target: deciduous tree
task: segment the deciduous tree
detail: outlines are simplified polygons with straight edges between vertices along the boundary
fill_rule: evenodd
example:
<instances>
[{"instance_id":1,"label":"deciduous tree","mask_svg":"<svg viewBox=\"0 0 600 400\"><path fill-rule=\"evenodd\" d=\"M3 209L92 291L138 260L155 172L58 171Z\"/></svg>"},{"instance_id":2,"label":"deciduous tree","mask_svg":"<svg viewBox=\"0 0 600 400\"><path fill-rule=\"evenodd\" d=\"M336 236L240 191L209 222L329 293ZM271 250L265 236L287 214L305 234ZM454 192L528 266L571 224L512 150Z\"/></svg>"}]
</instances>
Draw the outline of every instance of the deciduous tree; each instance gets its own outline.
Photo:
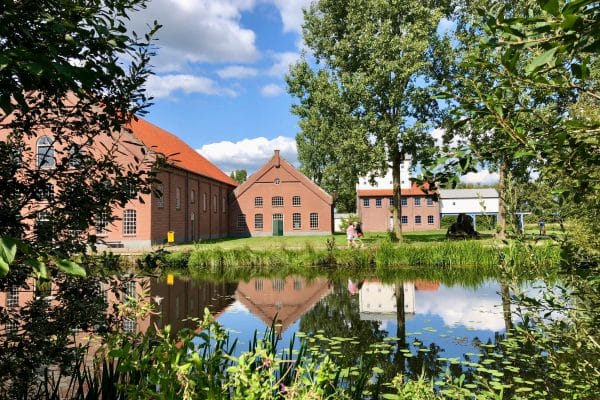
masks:
<instances>
[{"instance_id":1,"label":"deciduous tree","mask_svg":"<svg viewBox=\"0 0 600 400\"><path fill-rule=\"evenodd\" d=\"M348 168L348 152L354 154L359 150L354 147L357 142L368 146L371 156L364 165L359 165L363 172L374 171L380 173L390 168L393 172L394 210L394 230L398 238L402 237L400 219L400 166L405 156L412 155L416 161L428 157L433 142L429 136L429 116L436 111L437 103L428 95L427 78L430 66L430 39L435 36L438 24L444 10L438 2L364 0L347 1L337 0L322 0L312 4L306 12L303 30L304 39L317 63L312 73L298 73L298 65L288 79L292 92L301 98L302 113L298 112L305 124L318 124L318 129L303 131L300 137L306 147L317 150L327 142L330 131L334 136L335 154L344 156L316 159L323 169L324 162L337 162L335 169ZM353 129L346 131L345 135L338 134L350 121ZM327 104L336 106L328 110ZM299 62L306 64L306 59Z\"/></svg>"}]
</instances>

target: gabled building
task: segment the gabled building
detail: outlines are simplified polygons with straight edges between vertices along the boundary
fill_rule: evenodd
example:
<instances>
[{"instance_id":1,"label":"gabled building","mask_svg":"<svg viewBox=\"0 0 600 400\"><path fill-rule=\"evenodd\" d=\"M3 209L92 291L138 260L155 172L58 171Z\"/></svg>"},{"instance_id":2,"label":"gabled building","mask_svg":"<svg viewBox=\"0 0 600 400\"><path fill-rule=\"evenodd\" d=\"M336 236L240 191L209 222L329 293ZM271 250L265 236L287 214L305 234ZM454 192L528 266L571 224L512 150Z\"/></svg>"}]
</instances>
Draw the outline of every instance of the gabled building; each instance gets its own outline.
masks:
<instances>
[{"instance_id":1,"label":"gabled building","mask_svg":"<svg viewBox=\"0 0 600 400\"><path fill-rule=\"evenodd\" d=\"M231 236L314 235L332 234L333 229L333 222L332 197L280 156L279 150L275 150L273 157L247 180L233 191L230 213L230 224L229 228Z\"/></svg>"},{"instance_id":2,"label":"gabled building","mask_svg":"<svg viewBox=\"0 0 600 400\"><path fill-rule=\"evenodd\" d=\"M383 232L392 230L393 226L392 212L393 204L393 191L392 172L391 170L383 177L378 177L372 182L366 177L360 178L357 187L357 213L362 223L362 230L369 232ZM431 193L426 193L410 181L409 173L410 165L410 159L402 163L400 172L401 184L401 222L403 231L423 231L440 229L440 207L439 202L435 200Z\"/></svg>"}]
</instances>

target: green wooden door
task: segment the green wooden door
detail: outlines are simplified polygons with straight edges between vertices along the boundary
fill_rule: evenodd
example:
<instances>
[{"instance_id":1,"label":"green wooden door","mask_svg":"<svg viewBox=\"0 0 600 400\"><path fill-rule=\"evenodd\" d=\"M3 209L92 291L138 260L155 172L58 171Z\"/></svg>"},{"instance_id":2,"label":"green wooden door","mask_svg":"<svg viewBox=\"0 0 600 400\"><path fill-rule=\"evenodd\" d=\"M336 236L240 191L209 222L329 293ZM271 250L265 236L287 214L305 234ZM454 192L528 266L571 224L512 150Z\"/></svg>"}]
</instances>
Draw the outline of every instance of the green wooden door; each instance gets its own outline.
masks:
<instances>
[{"instance_id":1,"label":"green wooden door","mask_svg":"<svg viewBox=\"0 0 600 400\"><path fill-rule=\"evenodd\" d=\"M283 220L273 220L273 236L283 236Z\"/></svg>"}]
</instances>

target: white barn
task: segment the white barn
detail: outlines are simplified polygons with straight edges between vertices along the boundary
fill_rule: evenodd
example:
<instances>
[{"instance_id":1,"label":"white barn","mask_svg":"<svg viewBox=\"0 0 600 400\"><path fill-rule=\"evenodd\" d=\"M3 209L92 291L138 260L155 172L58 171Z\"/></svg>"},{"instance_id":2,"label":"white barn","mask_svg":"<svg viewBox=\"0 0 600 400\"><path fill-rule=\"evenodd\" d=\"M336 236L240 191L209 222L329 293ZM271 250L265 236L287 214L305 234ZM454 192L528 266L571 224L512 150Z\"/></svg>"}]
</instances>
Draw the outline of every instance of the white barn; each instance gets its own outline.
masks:
<instances>
[{"instance_id":1,"label":"white barn","mask_svg":"<svg viewBox=\"0 0 600 400\"><path fill-rule=\"evenodd\" d=\"M442 217L448 215L453 216L463 213L472 217L476 226L476 215L489 215L498 216L499 208L499 195L495 188L479 188L475 189L439 189L440 207L440 213Z\"/></svg>"}]
</instances>

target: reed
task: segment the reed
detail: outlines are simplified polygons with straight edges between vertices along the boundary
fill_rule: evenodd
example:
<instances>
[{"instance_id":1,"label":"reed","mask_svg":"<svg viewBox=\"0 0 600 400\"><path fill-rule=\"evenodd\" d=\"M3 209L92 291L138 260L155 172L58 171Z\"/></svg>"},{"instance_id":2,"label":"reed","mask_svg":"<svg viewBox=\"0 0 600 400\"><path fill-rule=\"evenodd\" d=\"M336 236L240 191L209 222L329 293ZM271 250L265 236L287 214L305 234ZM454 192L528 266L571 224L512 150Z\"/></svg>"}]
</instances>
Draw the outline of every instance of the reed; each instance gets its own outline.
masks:
<instances>
[{"instance_id":1,"label":"reed","mask_svg":"<svg viewBox=\"0 0 600 400\"><path fill-rule=\"evenodd\" d=\"M316 249L310 246L303 249L267 249L253 250L248 247L226 250L221 248L197 249L184 256L175 257L177 262L165 264L169 268L180 269L183 265L182 260L187 259L187 268L191 271L201 271L224 274L230 271L243 271L249 268L266 272L276 269L297 269L310 268L314 266L321 267L364 269L380 268L423 267L461 268L472 267L492 268L508 260L513 264L528 268L534 264L538 268L548 268L558 265L560 261L560 253L558 248L549 244L530 246L526 249L515 250L514 245L502 246L495 246L475 241L452 241L432 243L406 243L396 244L383 240L366 249Z\"/></svg>"}]
</instances>

